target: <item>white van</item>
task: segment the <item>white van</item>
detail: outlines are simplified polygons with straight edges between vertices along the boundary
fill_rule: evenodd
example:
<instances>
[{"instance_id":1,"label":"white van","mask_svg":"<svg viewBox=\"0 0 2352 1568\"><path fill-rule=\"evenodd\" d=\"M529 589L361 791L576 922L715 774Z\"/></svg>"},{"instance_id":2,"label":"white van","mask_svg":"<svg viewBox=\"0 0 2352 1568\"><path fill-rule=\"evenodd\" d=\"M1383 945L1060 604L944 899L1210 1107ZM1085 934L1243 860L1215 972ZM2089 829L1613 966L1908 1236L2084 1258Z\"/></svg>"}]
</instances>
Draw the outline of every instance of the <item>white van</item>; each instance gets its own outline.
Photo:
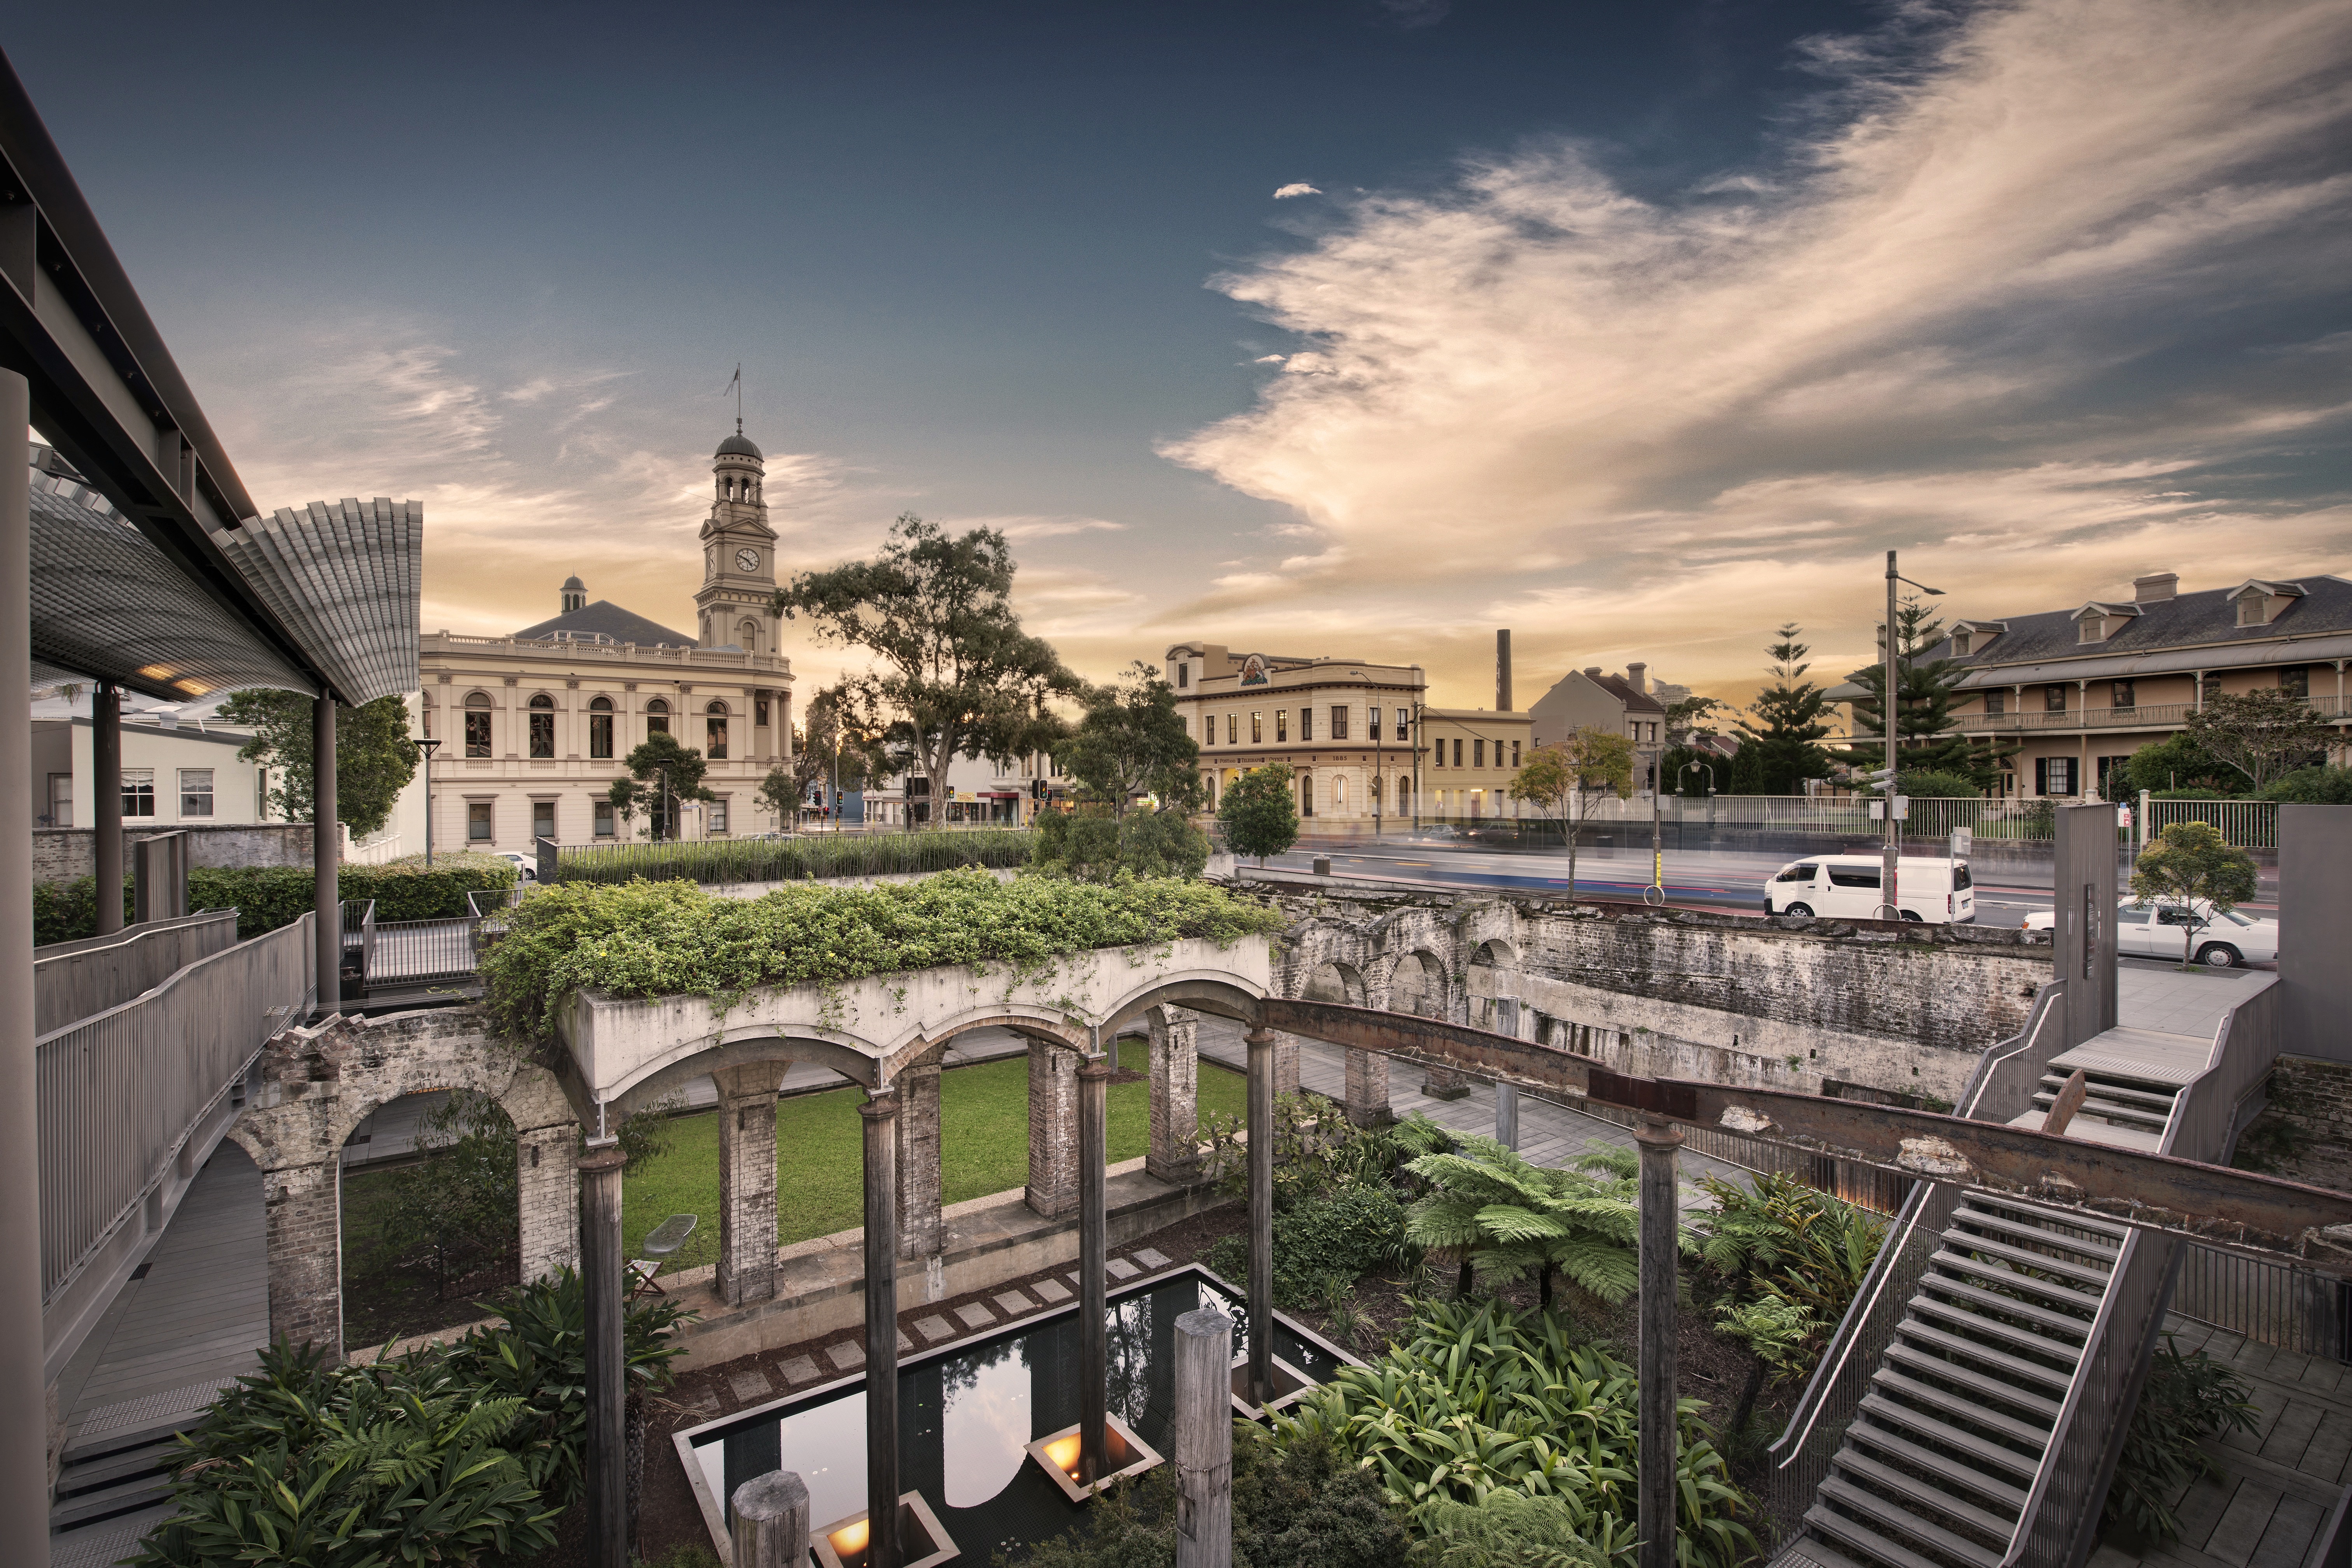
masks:
<instances>
[{"instance_id":1,"label":"white van","mask_svg":"<svg viewBox=\"0 0 2352 1568\"><path fill-rule=\"evenodd\" d=\"M1764 888L1765 912L1840 919L1880 919L1882 858L1875 855L1836 855L1808 858L1785 866ZM1898 861L1897 889L1902 920L1937 923L1963 923L1974 921L1974 895L1969 863L1944 858L1903 857Z\"/></svg>"}]
</instances>

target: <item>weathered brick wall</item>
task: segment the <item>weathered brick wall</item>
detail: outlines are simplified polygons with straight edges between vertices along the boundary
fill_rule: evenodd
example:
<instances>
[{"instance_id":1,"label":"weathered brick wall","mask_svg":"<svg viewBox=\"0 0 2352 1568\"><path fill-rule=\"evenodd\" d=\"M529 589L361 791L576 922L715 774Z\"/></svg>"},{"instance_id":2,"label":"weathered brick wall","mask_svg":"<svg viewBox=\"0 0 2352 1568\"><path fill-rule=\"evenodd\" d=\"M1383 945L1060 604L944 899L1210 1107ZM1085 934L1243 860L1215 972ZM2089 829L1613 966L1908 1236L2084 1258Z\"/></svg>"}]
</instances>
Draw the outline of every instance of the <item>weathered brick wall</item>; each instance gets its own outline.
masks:
<instances>
[{"instance_id":1,"label":"weathered brick wall","mask_svg":"<svg viewBox=\"0 0 2352 1568\"><path fill-rule=\"evenodd\" d=\"M339 1018L315 1029L294 1028L275 1036L261 1053L259 1089L227 1134L252 1156L263 1175L271 1334L321 1345L337 1361L342 1356L340 1225L341 1150L359 1123L382 1106L406 1094L460 1088L488 1093L506 1110L517 1128L522 1279L537 1278L578 1260L577 1122L554 1075L488 1040L478 1009L455 1007L372 1019Z\"/></svg>"},{"instance_id":2,"label":"weathered brick wall","mask_svg":"<svg viewBox=\"0 0 2352 1568\"><path fill-rule=\"evenodd\" d=\"M1199 1175L1197 1087L1198 1076L1197 1036L1198 1015L1187 1009L1163 1005L1148 1010L1145 1016L1150 1055L1150 1144L1145 1167L1151 1175L1181 1186Z\"/></svg>"},{"instance_id":3,"label":"weathered brick wall","mask_svg":"<svg viewBox=\"0 0 2352 1568\"><path fill-rule=\"evenodd\" d=\"M2352 1192L2352 1063L2283 1055L2277 1058L2266 1089L2266 1107L2240 1136L2236 1164L2336 1192Z\"/></svg>"},{"instance_id":4,"label":"weathered brick wall","mask_svg":"<svg viewBox=\"0 0 2352 1568\"><path fill-rule=\"evenodd\" d=\"M174 824L152 826L126 826L124 830L126 875L131 858L129 846L169 832L184 832L189 836L191 866L225 868L255 866L310 866L312 833L310 824ZM74 880L95 874L95 828L36 828L34 832L34 879L37 885Z\"/></svg>"},{"instance_id":5,"label":"weathered brick wall","mask_svg":"<svg viewBox=\"0 0 2352 1568\"><path fill-rule=\"evenodd\" d=\"M1024 1199L1034 1213L1052 1219L1077 1212L1077 1068L1084 1059L1078 1053L1033 1038L1028 1043L1029 1145L1029 1177Z\"/></svg>"},{"instance_id":6,"label":"weathered brick wall","mask_svg":"<svg viewBox=\"0 0 2352 1568\"><path fill-rule=\"evenodd\" d=\"M1441 1011L1476 1026L1496 1028L1496 1001L1516 997L1531 1015L1524 1032L1588 1055L1622 1072L1816 1090L1825 1078L1950 1100L1965 1083L1983 1048L2022 1026L2037 987L2049 977L2049 948L2006 929L1926 926L1894 931L1829 921L1782 922L1696 913L1616 910L1474 896L1336 897L1283 892L1276 900L1292 918L1276 967L1276 988L1287 996L1333 989L1333 975L1365 1005Z\"/></svg>"},{"instance_id":7,"label":"weathered brick wall","mask_svg":"<svg viewBox=\"0 0 2352 1568\"><path fill-rule=\"evenodd\" d=\"M895 1081L901 1103L897 1155L898 1249L901 1259L934 1258L941 1250L943 1235L941 1174L941 1071L940 1056L935 1054L901 1070Z\"/></svg>"},{"instance_id":8,"label":"weathered brick wall","mask_svg":"<svg viewBox=\"0 0 2352 1568\"><path fill-rule=\"evenodd\" d=\"M718 1095L720 1246L714 1284L721 1300L731 1305L772 1299L776 1287L778 1158L776 1127L777 1091L789 1064L764 1062L718 1070L711 1075Z\"/></svg>"}]
</instances>

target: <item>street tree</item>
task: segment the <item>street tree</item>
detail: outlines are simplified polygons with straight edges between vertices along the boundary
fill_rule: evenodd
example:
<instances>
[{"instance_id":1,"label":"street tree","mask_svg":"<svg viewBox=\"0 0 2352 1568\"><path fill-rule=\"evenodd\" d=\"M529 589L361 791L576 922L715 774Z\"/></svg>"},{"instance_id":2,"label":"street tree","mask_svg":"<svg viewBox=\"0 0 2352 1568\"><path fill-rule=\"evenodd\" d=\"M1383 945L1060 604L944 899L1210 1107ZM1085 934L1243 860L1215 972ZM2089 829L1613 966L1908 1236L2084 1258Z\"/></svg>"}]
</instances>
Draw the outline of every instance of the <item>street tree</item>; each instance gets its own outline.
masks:
<instances>
[{"instance_id":1,"label":"street tree","mask_svg":"<svg viewBox=\"0 0 2352 1568\"><path fill-rule=\"evenodd\" d=\"M1154 666L1136 660L1118 683L1093 689L1087 696L1084 713L1073 735L1055 750L1059 768L1076 782L1084 798L1108 805L1115 817L1124 817L1138 795L1156 797L1160 810L1189 815L1198 809L1202 789L1197 768L1200 748L1176 708L1173 689Z\"/></svg>"},{"instance_id":2,"label":"street tree","mask_svg":"<svg viewBox=\"0 0 2352 1568\"><path fill-rule=\"evenodd\" d=\"M2177 731L2162 742L2140 748L2130 755L2124 765L2125 784L2129 790L2158 793L2183 790L2226 795L2242 784L2235 770L2207 749L2198 739L2185 731Z\"/></svg>"},{"instance_id":3,"label":"street tree","mask_svg":"<svg viewBox=\"0 0 2352 1568\"><path fill-rule=\"evenodd\" d=\"M684 746L667 731L654 731L624 760L629 774L612 783L607 796L624 821L634 821L640 814L646 817L650 837L658 841L677 838L678 804L688 801L713 801L718 796L702 784L709 763L698 750Z\"/></svg>"},{"instance_id":4,"label":"street tree","mask_svg":"<svg viewBox=\"0 0 2352 1568\"><path fill-rule=\"evenodd\" d=\"M1267 856L1285 853L1297 841L1299 824L1294 773L1288 764L1277 762L1249 770L1226 787L1217 807L1217 819L1229 847L1235 855L1255 855L1262 867Z\"/></svg>"},{"instance_id":5,"label":"street tree","mask_svg":"<svg viewBox=\"0 0 2352 1568\"><path fill-rule=\"evenodd\" d=\"M2183 942L2182 969L2189 967L2197 936L2216 918L2256 895L2259 876L2253 859L2244 849L2229 844L2213 824L2192 820L2168 824L2139 856L2129 881L2134 895L2142 900L2181 905L2191 917L2182 927Z\"/></svg>"},{"instance_id":6,"label":"street tree","mask_svg":"<svg viewBox=\"0 0 2352 1568\"><path fill-rule=\"evenodd\" d=\"M2329 726L2308 700L2277 688L2236 694L2213 692L2200 708L2188 715L2183 733L2214 757L2244 776L2252 791L2259 792L2275 776L2319 759L2330 739Z\"/></svg>"},{"instance_id":7,"label":"street tree","mask_svg":"<svg viewBox=\"0 0 2352 1568\"><path fill-rule=\"evenodd\" d=\"M1956 731L1952 714L1968 666L1954 658L1929 657L1935 648L1948 642L1943 624L1915 596L1907 597L1897 610L1895 733L1901 770L1960 776L1973 782L1972 794L1990 790L2000 783L2002 759L2016 753L2017 745L1987 738L1972 739ZM1852 738L1845 760L1866 772L1885 766L1885 668L1882 659L1852 673L1849 679L1865 692L1851 701Z\"/></svg>"},{"instance_id":8,"label":"street tree","mask_svg":"<svg viewBox=\"0 0 2352 1568\"><path fill-rule=\"evenodd\" d=\"M1731 771L1729 793L1787 795L1800 793L1803 780L1829 775L1831 761L1822 742L1831 732L1825 718L1832 703L1825 689L1805 679L1810 648L1797 640L1801 627L1790 623L1779 629L1776 641L1767 646L1770 679L1748 709L1751 721L1736 724L1743 739Z\"/></svg>"},{"instance_id":9,"label":"street tree","mask_svg":"<svg viewBox=\"0 0 2352 1568\"><path fill-rule=\"evenodd\" d=\"M869 652L879 668L842 681L839 706L847 726L874 736L936 792L944 792L951 758L1018 755L1053 729L1048 700L1082 695L1085 683L1065 667L1051 645L1024 632L1009 598L1016 567L1003 532L979 528L957 537L909 512L899 516L876 558L798 576L774 595L771 607L784 617L808 615L821 641Z\"/></svg>"},{"instance_id":10,"label":"street tree","mask_svg":"<svg viewBox=\"0 0 2352 1568\"><path fill-rule=\"evenodd\" d=\"M336 706L336 816L357 837L383 827L417 766L417 753L409 734L406 701L395 694L356 708ZM233 694L218 709L224 722L252 729L255 734L236 752L240 760L261 763L277 775L269 790L270 805L285 821L314 821L315 761L312 699L303 693L272 689L247 689Z\"/></svg>"},{"instance_id":11,"label":"street tree","mask_svg":"<svg viewBox=\"0 0 2352 1568\"><path fill-rule=\"evenodd\" d=\"M1594 802L1609 794L1622 801L1632 794L1633 751L1632 740L1622 731L1596 727L1579 727L1560 742L1538 748L1514 775L1507 789L1511 798L1544 806L1565 824L1569 855L1569 897L1575 898L1579 835Z\"/></svg>"}]
</instances>

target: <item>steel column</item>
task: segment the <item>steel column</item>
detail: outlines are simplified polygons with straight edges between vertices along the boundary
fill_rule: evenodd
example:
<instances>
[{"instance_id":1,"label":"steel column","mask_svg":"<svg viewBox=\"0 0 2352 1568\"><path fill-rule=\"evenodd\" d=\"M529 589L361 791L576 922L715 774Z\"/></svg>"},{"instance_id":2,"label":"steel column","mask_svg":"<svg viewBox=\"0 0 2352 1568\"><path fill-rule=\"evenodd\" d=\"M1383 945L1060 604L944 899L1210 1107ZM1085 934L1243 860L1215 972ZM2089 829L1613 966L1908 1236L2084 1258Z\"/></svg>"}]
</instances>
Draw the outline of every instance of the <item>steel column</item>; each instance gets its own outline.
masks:
<instances>
[{"instance_id":1,"label":"steel column","mask_svg":"<svg viewBox=\"0 0 2352 1568\"><path fill-rule=\"evenodd\" d=\"M866 1568L899 1568L901 1551L898 1530L899 1466L896 1289L898 1182L896 1178L897 1121L901 1108L895 1091L875 1094L860 1106L864 1143L864 1275L866 1385L866 1389L869 1540Z\"/></svg>"},{"instance_id":2,"label":"steel column","mask_svg":"<svg viewBox=\"0 0 2352 1568\"><path fill-rule=\"evenodd\" d=\"M1276 1034L1261 1025L1245 1034L1247 1082L1248 1290L1249 1331L1248 1398L1261 1406L1275 1399L1271 1351L1273 1326L1273 1076Z\"/></svg>"},{"instance_id":3,"label":"steel column","mask_svg":"<svg viewBox=\"0 0 2352 1568\"><path fill-rule=\"evenodd\" d=\"M41 1568L49 1562L47 1395L44 1370L41 1270L29 1263L42 1255L31 899L33 804L29 771L21 761L30 751L30 644L29 391L24 376L0 370L0 736L16 736L19 763L0 770L0 1179L16 1200L0 1205L0 1254L16 1261L0 1285L0 1408L15 1413L0 1424L0 1560ZM121 909L119 873L112 905L119 927ZM109 905L100 887L100 917Z\"/></svg>"},{"instance_id":4,"label":"steel column","mask_svg":"<svg viewBox=\"0 0 2352 1568\"><path fill-rule=\"evenodd\" d=\"M586 1335L587 1447L583 1479L588 1506L588 1561L592 1568L627 1568L630 1553L626 1479L625 1348L624 1341L623 1173L626 1156L607 1138L579 1161L581 1219L580 1237Z\"/></svg>"},{"instance_id":5,"label":"steel column","mask_svg":"<svg viewBox=\"0 0 2352 1568\"><path fill-rule=\"evenodd\" d=\"M100 681L93 693L92 773L91 780L96 920L95 933L101 936L120 931L123 926L124 847L122 826L122 773L120 689L110 682Z\"/></svg>"},{"instance_id":6,"label":"steel column","mask_svg":"<svg viewBox=\"0 0 2352 1568\"><path fill-rule=\"evenodd\" d=\"M1661 1121L1646 1119L1634 1133L1640 1154L1638 1410L1638 1568L1675 1568L1677 1427L1676 1424L1678 1237L1679 1220L1676 1152L1685 1140L1679 1129Z\"/></svg>"},{"instance_id":7,"label":"steel column","mask_svg":"<svg viewBox=\"0 0 2352 1568\"><path fill-rule=\"evenodd\" d=\"M1097 1055L1078 1068L1080 1289L1080 1483L1091 1485L1109 1472L1107 1445L1107 1087L1113 1069L1109 1061Z\"/></svg>"},{"instance_id":8,"label":"steel column","mask_svg":"<svg viewBox=\"0 0 2352 1568\"><path fill-rule=\"evenodd\" d=\"M317 1008L321 1015L341 1011L340 976L342 939L338 870L339 851L337 816L336 726L335 700L331 692L322 692L313 701L314 835L313 851L318 981ZM615 1215L619 1210L616 1188Z\"/></svg>"}]
</instances>

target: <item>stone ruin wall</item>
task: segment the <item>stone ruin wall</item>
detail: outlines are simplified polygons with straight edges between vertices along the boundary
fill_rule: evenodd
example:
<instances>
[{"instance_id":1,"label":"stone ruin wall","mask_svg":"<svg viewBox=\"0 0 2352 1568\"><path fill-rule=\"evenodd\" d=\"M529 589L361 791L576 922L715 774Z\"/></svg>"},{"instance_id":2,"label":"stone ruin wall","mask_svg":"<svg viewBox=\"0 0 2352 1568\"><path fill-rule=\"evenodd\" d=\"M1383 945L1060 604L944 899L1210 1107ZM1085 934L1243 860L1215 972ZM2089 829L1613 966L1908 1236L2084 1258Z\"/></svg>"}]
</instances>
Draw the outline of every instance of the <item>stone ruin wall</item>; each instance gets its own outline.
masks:
<instances>
[{"instance_id":1,"label":"stone ruin wall","mask_svg":"<svg viewBox=\"0 0 2352 1568\"><path fill-rule=\"evenodd\" d=\"M1274 900L1291 918L1275 974L1281 994L1412 1011L1417 1005L1473 1026L1496 1027L1496 998L1517 997L1522 1005L1521 1034L1583 1055L1622 1072L1822 1093L1844 1084L1947 1103L1959 1093L1985 1047L2021 1029L2038 987L2050 977L2049 946L2009 929L1927 926L1896 932L1825 921L1781 921L1471 895L1334 896L1280 889ZM1408 965L1416 959L1443 983L1415 982Z\"/></svg>"}]
</instances>

